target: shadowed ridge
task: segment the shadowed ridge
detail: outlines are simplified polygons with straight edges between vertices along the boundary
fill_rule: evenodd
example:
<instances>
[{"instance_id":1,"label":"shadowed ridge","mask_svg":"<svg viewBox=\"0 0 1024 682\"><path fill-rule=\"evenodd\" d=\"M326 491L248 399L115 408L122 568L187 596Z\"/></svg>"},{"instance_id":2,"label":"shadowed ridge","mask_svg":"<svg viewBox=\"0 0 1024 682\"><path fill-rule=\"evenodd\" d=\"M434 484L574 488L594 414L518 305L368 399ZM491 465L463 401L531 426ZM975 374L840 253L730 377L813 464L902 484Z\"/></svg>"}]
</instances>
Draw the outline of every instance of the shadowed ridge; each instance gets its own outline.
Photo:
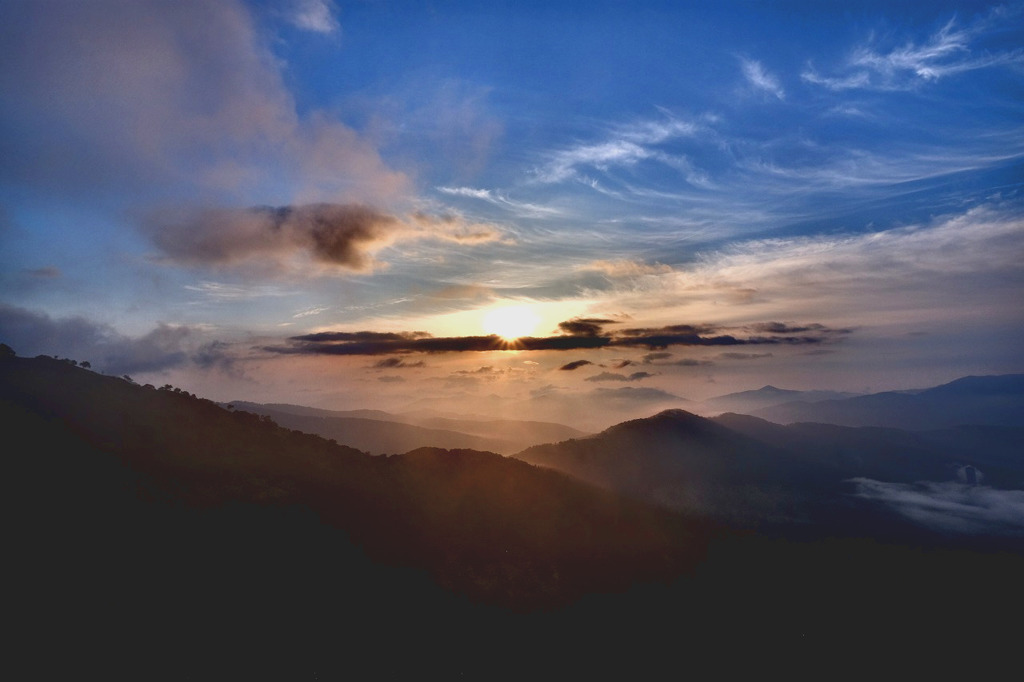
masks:
<instances>
[{"instance_id":1,"label":"shadowed ridge","mask_svg":"<svg viewBox=\"0 0 1024 682\"><path fill-rule=\"evenodd\" d=\"M990 394L999 395L1003 394L1018 395L1024 394L1024 374L1006 374L1004 375L968 375L923 391L924 394L941 394L950 393L963 395L967 394L982 395Z\"/></svg>"}]
</instances>

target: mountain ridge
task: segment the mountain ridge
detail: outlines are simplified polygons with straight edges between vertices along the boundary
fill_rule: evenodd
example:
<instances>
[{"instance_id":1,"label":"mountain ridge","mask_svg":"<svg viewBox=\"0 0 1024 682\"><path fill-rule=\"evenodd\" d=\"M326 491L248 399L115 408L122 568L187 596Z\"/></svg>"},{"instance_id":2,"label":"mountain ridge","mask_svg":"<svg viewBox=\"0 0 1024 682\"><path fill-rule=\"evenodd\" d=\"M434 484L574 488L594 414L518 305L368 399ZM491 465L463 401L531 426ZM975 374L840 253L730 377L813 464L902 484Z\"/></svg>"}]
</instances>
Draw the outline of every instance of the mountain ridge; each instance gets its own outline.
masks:
<instances>
[{"instance_id":1,"label":"mountain ridge","mask_svg":"<svg viewBox=\"0 0 1024 682\"><path fill-rule=\"evenodd\" d=\"M828 400L812 403L801 401L785 403L751 411L750 414L778 423L819 422L848 426L876 426L920 430L934 429L952 425L967 425L971 424L1012 426L1024 424L1024 374L964 376L951 382L911 393L888 391L838 400Z\"/></svg>"}]
</instances>

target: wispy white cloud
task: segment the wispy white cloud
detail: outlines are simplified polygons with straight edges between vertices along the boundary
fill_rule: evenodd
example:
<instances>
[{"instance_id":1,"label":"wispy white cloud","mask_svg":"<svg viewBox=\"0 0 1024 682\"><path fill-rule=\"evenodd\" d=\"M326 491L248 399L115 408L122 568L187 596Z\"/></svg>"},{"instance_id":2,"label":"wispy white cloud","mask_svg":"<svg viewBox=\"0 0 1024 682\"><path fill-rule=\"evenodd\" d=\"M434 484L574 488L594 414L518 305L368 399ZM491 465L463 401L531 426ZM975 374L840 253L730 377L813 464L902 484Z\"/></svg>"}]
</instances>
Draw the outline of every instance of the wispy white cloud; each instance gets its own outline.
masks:
<instances>
[{"instance_id":1,"label":"wispy white cloud","mask_svg":"<svg viewBox=\"0 0 1024 682\"><path fill-rule=\"evenodd\" d=\"M436 187L439 192L454 196L466 197L481 200L508 210L517 215L528 217L537 217L562 215L563 211L559 209L528 202L517 201L500 192L488 189L482 189L467 187L443 187Z\"/></svg>"},{"instance_id":2,"label":"wispy white cloud","mask_svg":"<svg viewBox=\"0 0 1024 682\"><path fill-rule=\"evenodd\" d=\"M671 272L626 280L601 295L610 307L655 315L686 309L697 311L709 322L727 322L733 319L794 317L819 320L836 327L902 325L925 325L944 332L952 322L965 328L971 320L1019 319L1018 283L1024 275L1024 222L1014 205L985 205L937 221L869 233L746 240L719 250L702 252L692 265L676 265Z\"/></svg>"},{"instance_id":3,"label":"wispy white cloud","mask_svg":"<svg viewBox=\"0 0 1024 682\"><path fill-rule=\"evenodd\" d=\"M340 25L335 15L334 3L329 0L293 0L290 13L287 15L289 22L304 30L325 34L335 33L340 30Z\"/></svg>"},{"instance_id":4,"label":"wispy white cloud","mask_svg":"<svg viewBox=\"0 0 1024 682\"><path fill-rule=\"evenodd\" d=\"M672 272L672 267L664 264L648 264L636 261L623 259L617 260L607 260L601 259L579 266L579 270L591 270L600 272L610 277L635 277L656 274L664 274Z\"/></svg>"},{"instance_id":5,"label":"wispy white cloud","mask_svg":"<svg viewBox=\"0 0 1024 682\"><path fill-rule=\"evenodd\" d=\"M785 282L785 287L803 281L807 285L843 284L856 287L858 280L867 285L871 280L889 287L918 275L935 282L938 275L958 278L963 275L1022 269L1024 221L1011 207L981 206L931 224L916 225L863 234L766 239L740 243L716 255L712 268L717 278L751 281L756 278L762 286L771 281Z\"/></svg>"},{"instance_id":6,"label":"wispy white cloud","mask_svg":"<svg viewBox=\"0 0 1024 682\"><path fill-rule=\"evenodd\" d=\"M185 290L201 294L208 300L230 301L249 300L271 297L280 297L294 295L298 292L283 289L270 285L261 285L251 286L210 281L202 281L197 284L184 286Z\"/></svg>"},{"instance_id":7,"label":"wispy white cloud","mask_svg":"<svg viewBox=\"0 0 1024 682\"><path fill-rule=\"evenodd\" d=\"M889 48L875 45L873 40L854 48L838 74L822 75L810 64L801 75L804 81L834 90L863 89L897 90L908 89L960 73L1006 65L1024 63L1024 48L987 50L979 44L991 32L999 29L1001 22L1019 20L1022 8L998 7L966 24L959 24L955 17L923 41L908 41L901 45Z\"/></svg>"},{"instance_id":8,"label":"wispy white cloud","mask_svg":"<svg viewBox=\"0 0 1024 682\"><path fill-rule=\"evenodd\" d=\"M308 308L293 314L292 318L301 318L319 315L330 309L325 306L315 306L317 307Z\"/></svg>"},{"instance_id":9,"label":"wispy white cloud","mask_svg":"<svg viewBox=\"0 0 1024 682\"><path fill-rule=\"evenodd\" d=\"M663 163L672 159L669 155L657 149L657 145L681 138L695 135L701 128L696 124L673 117L667 117L662 120L647 120L617 127L610 132L606 139L597 142L582 144L555 152L547 163L535 171L537 180L550 183L580 177L579 169L589 167L605 172L613 167L633 165L644 160L653 159Z\"/></svg>"},{"instance_id":10,"label":"wispy white cloud","mask_svg":"<svg viewBox=\"0 0 1024 682\"><path fill-rule=\"evenodd\" d=\"M778 159L752 154L737 163L737 168L747 173L746 184L748 191L761 191L768 194L777 194L797 189L801 191L876 187L880 188L945 176L964 171L982 169L1020 158L1024 153L1024 132L1016 131L981 133L975 128L968 138L959 139L952 133L945 148L895 141L886 149L817 147L804 149L804 158L800 163L788 162L785 155L777 154Z\"/></svg>"},{"instance_id":11,"label":"wispy white cloud","mask_svg":"<svg viewBox=\"0 0 1024 682\"><path fill-rule=\"evenodd\" d=\"M651 152L645 147L624 139L579 146L556 153L550 163L539 171L539 178L545 182L558 182L574 176L579 166L591 166L601 170L606 170L613 165L630 165L651 156Z\"/></svg>"},{"instance_id":12,"label":"wispy white cloud","mask_svg":"<svg viewBox=\"0 0 1024 682\"><path fill-rule=\"evenodd\" d=\"M741 65L743 73L748 83L756 89L767 93L781 100L785 98L785 93L778 80L775 76L767 72L759 61L743 58L741 58Z\"/></svg>"},{"instance_id":13,"label":"wispy white cloud","mask_svg":"<svg viewBox=\"0 0 1024 682\"><path fill-rule=\"evenodd\" d=\"M811 66L809 65L801 74L801 78L805 81L816 85L820 85L832 90L838 91L843 90L869 87L871 83L871 79L868 73L864 72L860 72L846 76L830 77L821 75Z\"/></svg>"}]
</instances>

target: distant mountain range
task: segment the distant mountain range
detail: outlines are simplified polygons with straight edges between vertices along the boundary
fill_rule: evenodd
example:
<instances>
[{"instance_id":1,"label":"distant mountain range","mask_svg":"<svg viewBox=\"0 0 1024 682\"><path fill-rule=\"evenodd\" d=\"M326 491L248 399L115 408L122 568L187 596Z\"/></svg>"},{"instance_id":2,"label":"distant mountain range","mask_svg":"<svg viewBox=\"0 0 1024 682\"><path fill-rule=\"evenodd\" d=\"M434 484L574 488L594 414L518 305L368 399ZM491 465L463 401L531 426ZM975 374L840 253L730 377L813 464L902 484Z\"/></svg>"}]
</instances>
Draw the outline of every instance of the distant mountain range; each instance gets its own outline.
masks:
<instances>
[{"instance_id":1,"label":"distant mountain range","mask_svg":"<svg viewBox=\"0 0 1024 682\"><path fill-rule=\"evenodd\" d=\"M987 425L1024 426L1024 374L965 377L939 386L915 392L892 391L839 399L812 399L802 395L797 399L754 409L748 413L777 423L818 422L849 426L876 426L917 430L938 429L959 425Z\"/></svg>"},{"instance_id":2,"label":"distant mountain range","mask_svg":"<svg viewBox=\"0 0 1024 682\"><path fill-rule=\"evenodd\" d=\"M767 385L759 389L732 393L712 398L701 402L698 407L702 412L711 414L727 412L749 413L753 411L781 404L799 401L813 403L828 400L838 400L854 397L859 394L830 391L803 391L782 389Z\"/></svg>"}]
</instances>

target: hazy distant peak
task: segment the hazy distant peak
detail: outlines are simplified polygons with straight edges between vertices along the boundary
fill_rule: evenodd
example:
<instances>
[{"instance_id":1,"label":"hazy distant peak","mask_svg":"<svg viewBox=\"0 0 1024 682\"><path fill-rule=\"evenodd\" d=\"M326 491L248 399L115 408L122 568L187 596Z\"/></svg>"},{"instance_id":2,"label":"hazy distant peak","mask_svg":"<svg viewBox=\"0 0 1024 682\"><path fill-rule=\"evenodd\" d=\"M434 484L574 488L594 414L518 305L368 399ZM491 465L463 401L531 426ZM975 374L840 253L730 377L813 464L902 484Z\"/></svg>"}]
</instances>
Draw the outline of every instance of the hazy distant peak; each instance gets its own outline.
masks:
<instances>
[{"instance_id":1,"label":"hazy distant peak","mask_svg":"<svg viewBox=\"0 0 1024 682\"><path fill-rule=\"evenodd\" d=\"M1001 394L1015 394L1024 393L1024 374L1007 374L1003 375L971 375L959 378L950 382L928 389L926 393L943 393L956 392L976 394L980 393Z\"/></svg>"}]
</instances>

